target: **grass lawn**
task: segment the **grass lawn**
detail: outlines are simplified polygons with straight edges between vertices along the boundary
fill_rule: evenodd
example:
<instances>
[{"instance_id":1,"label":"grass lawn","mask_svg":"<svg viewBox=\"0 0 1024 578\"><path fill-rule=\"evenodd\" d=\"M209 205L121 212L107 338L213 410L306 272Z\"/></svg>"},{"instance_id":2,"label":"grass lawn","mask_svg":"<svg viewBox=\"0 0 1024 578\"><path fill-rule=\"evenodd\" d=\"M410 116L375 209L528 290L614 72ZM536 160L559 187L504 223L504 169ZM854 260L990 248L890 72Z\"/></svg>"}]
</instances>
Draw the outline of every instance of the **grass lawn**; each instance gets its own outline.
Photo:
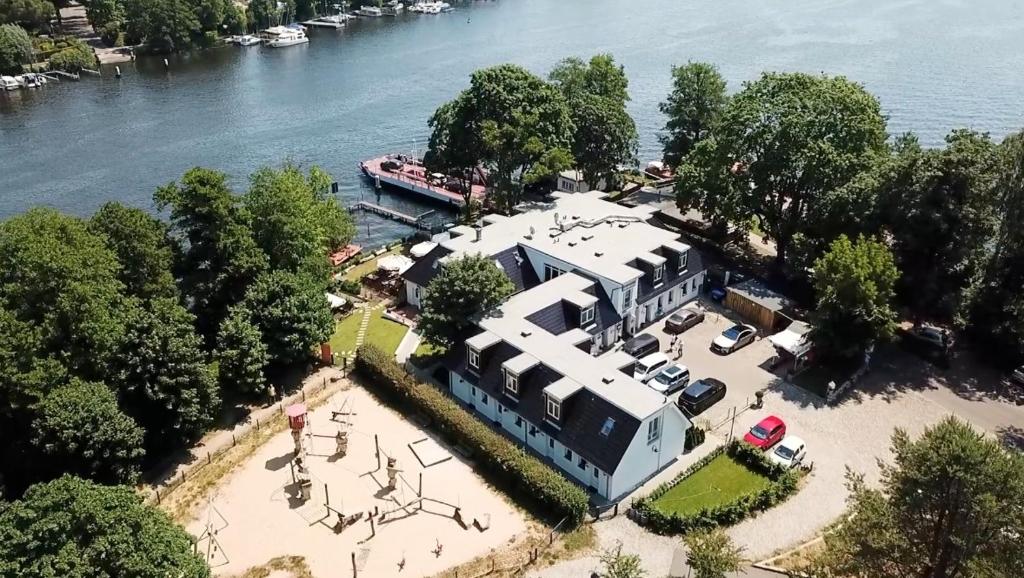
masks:
<instances>
[{"instance_id":1,"label":"grass lawn","mask_svg":"<svg viewBox=\"0 0 1024 578\"><path fill-rule=\"evenodd\" d=\"M723 453L702 468L673 487L655 501L654 506L659 510L667 514L676 513L686 515L698 512L704 508L727 503L742 495L756 492L768 485L769 479L752 471Z\"/></svg>"},{"instance_id":2,"label":"grass lawn","mask_svg":"<svg viewBox=\"0 0 1024 578\"><path fill-rule=\"evenodd\" d=\"M336 324L335 331L330 340L331 350L340 354L342 351L352 351L355 347L358 332L362 317L362 311L357 309Z\"/></svg>"},{"instance_id":3,"label":"grass lawn","mask_svg":"<svg viewBox=\"0 0 1024 578\"><path fill-rule=\"evenodd\" d=\"M399 246L375 258L355 266L344 274L344 279L358 281L365 275L374 271L377 267L377 260L382 257L390 255L399 254L402 252L402 247Z\"/></svg>"},{"instance_id":4,"label":"grass lawn","mask_svg":"<svg viewBox=\"0 0 1024 578\"><path fill-rule=\"evenodd\" d=\"M410 358L413 363L419 367L426 367L432 364L435 360L439 360L446 352L446 350L437 348L428 343L424 340L421 340L416 349Z\"/></svg>"},{"instance_id":5,"label":"grass lawn","mask_svg":"<svg viewBox=\"0 0 1024 578\"><path fill-rule=\"evenodd\" d=\"M383 317L383 308L372 312L367 332L365 342L376 346L383 351L390 353L394 353L408 330L408 326L395 322Z\"/></svg>"}]
</instances>

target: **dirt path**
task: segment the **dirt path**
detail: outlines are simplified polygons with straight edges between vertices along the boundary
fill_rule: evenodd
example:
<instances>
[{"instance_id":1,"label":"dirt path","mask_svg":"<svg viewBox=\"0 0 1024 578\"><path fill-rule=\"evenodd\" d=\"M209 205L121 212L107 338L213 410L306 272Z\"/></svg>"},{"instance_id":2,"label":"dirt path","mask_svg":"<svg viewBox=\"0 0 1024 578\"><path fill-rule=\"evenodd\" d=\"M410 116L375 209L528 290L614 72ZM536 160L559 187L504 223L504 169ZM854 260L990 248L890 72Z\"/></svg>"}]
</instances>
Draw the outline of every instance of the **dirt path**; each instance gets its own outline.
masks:
<instances>
[{"instance_id":1,"label":"dirt path","mask_svg":"<svg viewBox=\"0 0 1024 578\"><path fill-rule=\"evenodd\" d=\"M77 37L92 47L101 65L132 61L132 47L122 47L114 48L105 46L97 33L87 19L85 7L76 3L72 3L67 7L60 9L62 27L65 33Z\"/></svg>"}]
</instances>

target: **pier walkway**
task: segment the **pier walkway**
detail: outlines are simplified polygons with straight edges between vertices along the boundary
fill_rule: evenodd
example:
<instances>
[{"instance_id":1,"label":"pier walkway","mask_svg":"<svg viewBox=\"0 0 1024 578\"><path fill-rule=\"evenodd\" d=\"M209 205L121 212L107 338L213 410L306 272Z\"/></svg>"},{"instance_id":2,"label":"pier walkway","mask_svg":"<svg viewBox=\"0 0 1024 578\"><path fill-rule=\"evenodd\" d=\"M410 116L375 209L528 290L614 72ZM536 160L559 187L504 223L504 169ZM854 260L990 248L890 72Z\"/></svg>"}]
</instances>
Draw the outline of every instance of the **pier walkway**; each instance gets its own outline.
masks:
<instances>
[{"instance_id":1,"label":"pier walkway","mask_svg":"<svg viewBox=\"0 0 1024 578\"><path fill-rule=\"evenodd\" d=\"M363 211L372 213L383 217L387 219L397 221L421 230L431 231L438 225L426 222L422 219L436 212L433 210L427 211L419 215L415 216L404 213L400 211L365 201L359 201L349 209L352 211Z\"/></svg>"}]
</instances>

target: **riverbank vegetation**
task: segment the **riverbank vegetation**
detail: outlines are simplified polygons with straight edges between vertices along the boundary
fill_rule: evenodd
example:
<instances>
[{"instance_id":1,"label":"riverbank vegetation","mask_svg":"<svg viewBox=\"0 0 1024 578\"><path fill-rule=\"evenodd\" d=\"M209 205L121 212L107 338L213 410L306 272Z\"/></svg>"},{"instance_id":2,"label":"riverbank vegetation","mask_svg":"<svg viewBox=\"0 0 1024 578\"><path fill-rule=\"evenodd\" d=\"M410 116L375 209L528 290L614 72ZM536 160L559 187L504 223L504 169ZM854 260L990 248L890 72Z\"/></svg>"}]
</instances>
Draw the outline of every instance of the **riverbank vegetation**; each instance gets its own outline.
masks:
<instances>
[{"instance_id":1,"label":"riverbank vegetation","mask_svg":"<svg viewBox=\"0 0 1024 578\"><path fill-rule=\"evenodd\" d=\"M171 215L168 223L138 209L110 202L86 220L41 207L0 222L0 419L0 496L26 500L0 512L0 570L24 570L25 556L49 559L34 546L41 527L21 515L40 500L68 487L95 497L71 514L89 516L88 507L101 508L112 523L133 509L144 510L129 488L101 488L91 483L133 485L143 469L198 438L219 417L222 403L263 398L275 375L311 363L315 346L329 338L335 325L326 298L330 251L346 244L355 232L351 218L330 193L331 176L315 167L306 172L290 164L278 169L262 168L252 175L247 192L232 192L223 173L197 167L155 193L156 206ZM152 513L139 514L143 544L125 543L129 549L150 551L163 531ZM62 563L61 543L87 547L71 534L40 540L53 543L53 565ZM190 552L189 540L167 539L164 546L176 552L161 561ZM111 551L109 564L125 564L128 556ZM65 473L80 477L49 483Z\"/></svg>"}]
</instances>

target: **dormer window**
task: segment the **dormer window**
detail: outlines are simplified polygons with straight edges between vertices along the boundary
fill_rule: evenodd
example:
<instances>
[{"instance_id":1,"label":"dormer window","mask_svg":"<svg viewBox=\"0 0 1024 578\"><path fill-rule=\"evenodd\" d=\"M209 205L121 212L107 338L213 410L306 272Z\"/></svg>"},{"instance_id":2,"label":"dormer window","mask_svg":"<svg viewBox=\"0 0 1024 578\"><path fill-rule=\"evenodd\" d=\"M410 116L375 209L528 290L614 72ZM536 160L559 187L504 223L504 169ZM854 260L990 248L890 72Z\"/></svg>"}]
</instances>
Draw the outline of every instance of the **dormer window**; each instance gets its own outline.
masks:
<instances>
[{"instance_id":1,"label":"dormer window","mask_svg":"<svg viewBox=\"0 0 1024 578\"><path fill-rule=\"evenodd\" d=\"M661 283L664 277L664 273L665 269L663 264L658 266L653 269L653 276L654 284L657 284Z\"/></svg>"},{"instance_id":2,"label":"dormer window","mask_svg":"<svg viewBox=\"0 0 1024 578\"><path fill-rule=\"evenodd\" d=\"M504 372L505 376L505 388L507 393L513 396L517 396L519 392L518 381L519 376L515 373L506 369Z\"/></svg>"},{"instance_id":3,"label":"dormer window","mask_svg":"<svg viewBox=\"0 0 1024 578\"><path fill-rule=\"evenodd\" d=\"M679 271L684 271L687 267L688 253L679 253L678 268Z\"/></svg>"},{"instance_id":4,"label":"dormer window","mask_svg":"<svg viewBox=\"0 0 1024 578\"><path fill-rule=\"evenodd\" d=\"M479 372L480 368L480 352L476 349L470 346L467 346L468 352L468 364L469 368Z\"/></svg>"},{"instance_id":5,"label":"dormer window","mask_svg":"<svg viewBox=\"0 0 1024 578\"><path fill-rule=\"evenodd\" d=\"M595 318L595 306L592 305L582 309L580 315L580 326L585 327L592 323Z\"/></svg>"},{"instance_id":6,"label":"dormer window","mask_svg":"<svg viewBox=\"0 0 1024 578\"><path fill-rule=\"evenodd\" d=\"M610 435L615 425L615 421L614 418L608 417L604 423L600 432L601 436L607 437Z\"/></svg>"},{"instance_id":7,"label":"dormer window","mask_svg":"<svg viewBox=\"0 0 1024 578\"><path fill-rule=\"evenodd\" d=\"M549 396L547 399L547 417L556 421L560 420L561 405L559 401Z\"/></svg>"}]
</instances>

